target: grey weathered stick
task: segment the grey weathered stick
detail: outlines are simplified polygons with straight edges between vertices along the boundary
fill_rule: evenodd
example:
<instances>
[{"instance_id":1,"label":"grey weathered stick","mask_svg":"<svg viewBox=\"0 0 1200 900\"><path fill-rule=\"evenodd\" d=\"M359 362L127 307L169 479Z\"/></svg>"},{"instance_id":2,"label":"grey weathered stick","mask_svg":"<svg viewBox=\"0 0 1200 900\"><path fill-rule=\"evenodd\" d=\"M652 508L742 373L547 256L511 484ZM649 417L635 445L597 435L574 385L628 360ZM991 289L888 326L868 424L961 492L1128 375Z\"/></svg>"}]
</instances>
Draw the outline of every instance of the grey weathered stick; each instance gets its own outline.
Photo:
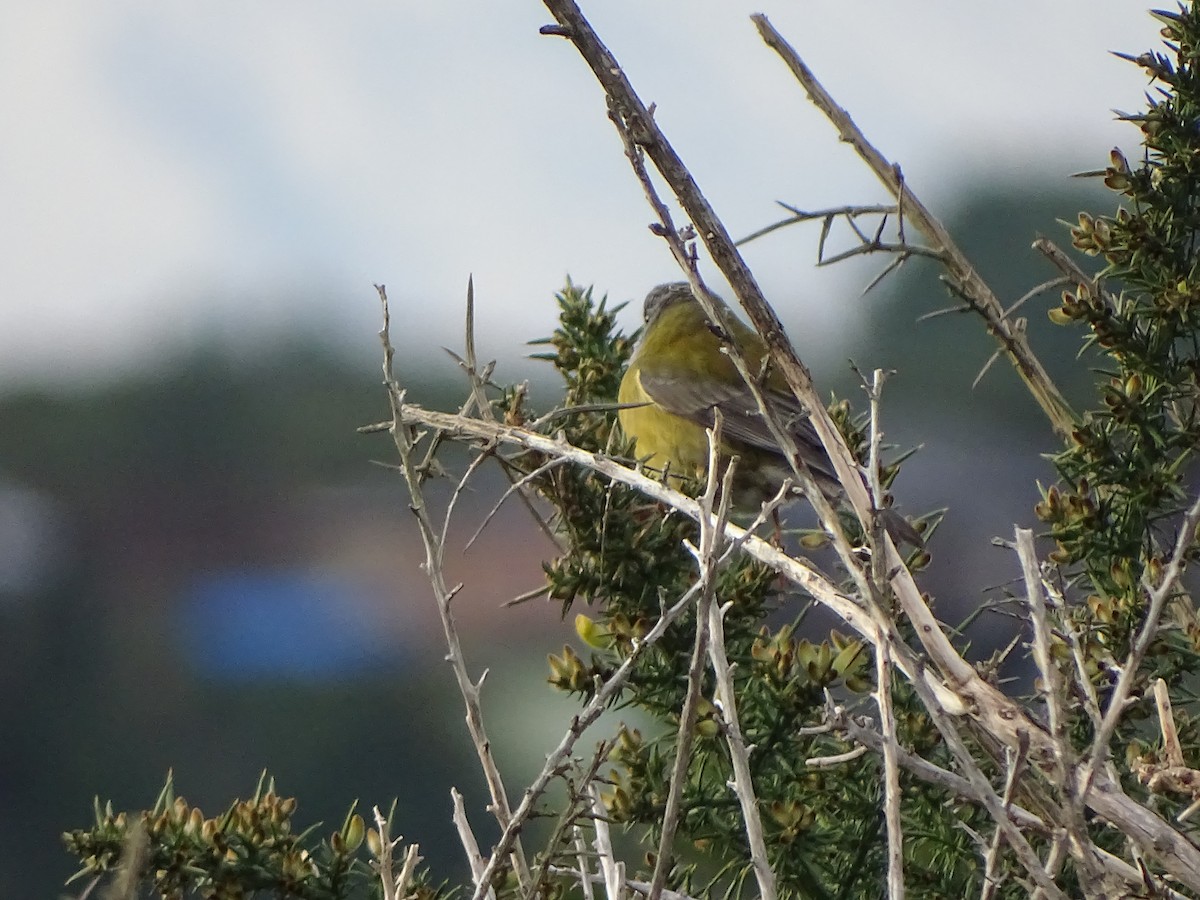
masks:
<instances>
[{"instance_id":1,"label":"grey weathered stick","mask_svg":"<svg viewBox=\"0 0 1200 900\"><path fill-rule=\"evenodd\" d=\"M1024 835L1015 825L1002 799L996 795L987 778L968 749L954 722L924 681L913 681L913 687L945 742L946 746L973 786L980 801L1004 836L1020 862L1036 884L1052 900L1066 900L1065 894L1058 888ZM1024 747L1028 732L1022 732L1018 746ZM896 648L898 653L904 648L901 644Z\"/></svg>"},{"instance_id":2,"label":"grey weathered stick","mask_svg":"<svg viewBox=\"0 0 1200 900\"><path fill-rule=\"evenodd\" d=\"M622 868L615 857L607 816L597 785L593 783L587 786L592 805L595 839L594 843L598 861L603 876L602 881L605 887L607 900L622 900L626 893Z\"/></svg>"},{"instance_id":3,"label":"grey weathered stick","mask_svg":"<svg viewBox=\"0 0 1200 900\"><path fill-rule=\"evenodd\" d=\"M979 900L991 900L999 883L995 875L1002 846L1003 830L997 827L985 856L985 862L982 887ZM1020 772L1024 769L1025 761L1024 756L1011 748L1006 748L1008 758L1007 763L1007 771L1003 804L1006 816L1012 807L1013 797Z\"/></svg>"},{"instance_id":4,"label":"grey weathered stick","mask_svg":"<svg viewBox=\"0 0 1200 900\"><path fill-rule=\"evenodd\" d=\"M721 716L734 775L731 785L738 799L755 877L758 883L760 900L774 900L777 895L775 874L769 862L759 806L749 763L750 748L747 744L741 729L731 668L724 641L724 616L733 603L729 602L719 608L712 604L708 610L710 638L709 657L718 687Z\"/></svg>"},{"instance_id":5,"label":"grey weathered stick","mask_svg":"<svg viewBox=\"0 0 1200 900\"><path fill-rule=\"evenodd\" d=\"M903 831L900 807L901 794L897 753L898 744L895 727L895 719L891 699L891 679L892 665L889 643L882 633L875 648L876 668L876 687L875 696L880 715L884 769L884 806L888 845L888 900L903 900L905 893L903 858Z\"/></svg>"},{"instance_id":6,"label":"grey weathered stick","mask_svg":"<svg viewBox=\"0 0 1200 900\"><path fill-rule=\"evenodd\" d=\"M900 806L900 785L897 755L898 744L892 697L892 670L891 647L894 641L889 639L890 618L878 603L872 600L872 614L880 626L875 646L876 688L874 694L879 715L884 767L884 808L888 847L888 900L903 900L905 893L903 858L903 830ZM883 434L880 419L880 409L885 372L875 369L868 390L870 415L868 481L874 508L882 507L884 492L880 477L880 456ZM882 555L878 553L872 561L872 578L882 594L886 581ZM878 517L871 523L876 545L882 545L883 522Z\"/></svg>"},{"instance_id":7,"label":"grey weathered stick","mask_svg":"<svg viewBox=\"0 0 1200 900\"><path fill-rule=\"evenodd\" d=\"M549 873L558 875L563 874L576 877L579 882L583 900L594 900L593 882L588 863L589 855L584 837L583 829L576 823L573 827L573 844L576 854L578 870L562 869L551 864L548 868Z\"/></svg>"},{"instance_id":8,"label":"grey weathered stick","mask_svg":"<svg viewBox=\"0 0 1200 900\"><path fill-rule=\"evenodd\" d=\"M379 838L379 850L376 861L372 865L380 876L383 900L406 900L408 887L415 873L416 866L422 861L417 844L410 844L406 852L400 873L395 874L393 853L402 841L401 837L392 838L390 832L390 823L377 805L372 809Z\"/></svg>"}]
</instances>

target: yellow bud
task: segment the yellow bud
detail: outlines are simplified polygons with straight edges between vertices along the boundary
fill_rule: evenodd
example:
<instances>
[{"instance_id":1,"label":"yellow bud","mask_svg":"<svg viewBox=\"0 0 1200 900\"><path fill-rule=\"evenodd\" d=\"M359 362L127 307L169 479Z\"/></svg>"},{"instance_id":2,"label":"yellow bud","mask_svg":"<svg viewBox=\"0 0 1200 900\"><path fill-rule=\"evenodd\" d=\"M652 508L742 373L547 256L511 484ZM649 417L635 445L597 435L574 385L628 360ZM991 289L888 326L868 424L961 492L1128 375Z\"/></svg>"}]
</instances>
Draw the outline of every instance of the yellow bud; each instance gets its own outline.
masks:
<instances>
[{"instance_id":1,"label":"yellow bud","mask_svg":"<svg viewBox=\"0 0 1200 900\"><path fill-rule=\"evenodd\" d=\"M581 613L575 617L575 630L579 637L588 645L597 649L609 649L612 644L612 638L608 628Z\"/></svg>"},{"instance_id":2,"label":"yellow bud","mask_svg":"<svg viewBox=\"0 0 1200 900\"><path fill-rule=\"evenodd\" d=\"M1072 323L1075 319L1062 308L1052 308L1047 311L1047 315L1050 321L1055 325L1064 326Z\"/></svg>"},{"instance_id":3,"label":"yellow bud","mask_svg":"<svg viewBox=\"0 0 1200 900\"><path fill-rule=\"evenodd\" d=\"M356 813L350 817L343 830L343 835L347 850L353 853L361 844L365 835L365 822L361 815Z\"/></svg>"},{"instance_id":4,"label":"yellow bud","mask_svg":"<svg viewBox=\"0 0 1200 900\"><path fill-rule=\"evenodd\" d=\"M199 835L202 831L204 820L201 810L197 807L190 810L185 827L185 832L190 835Z\"/></svg>"},{"instance_id":5,"label":"yellow bud","mask_svg":"<svg viewBox=\"0 0 1200 900\"><path fill-rule=\"evenodd\" d=\"M374 827L367 829L366 840L368 850L373 857L378 858L382 851L382 842L380 834Z\"/></svg>"},{"instance_id":6,"label":"yellow bud","mask_svg":"<svg viewBox=\"0 0 1200 900\"><path fill-rule=\"evenodd\" d=\"M720 726L716 719L717 709L709 700L702 698L698 702L697 709L696 732L701 737L710 738L714 737L720 732Z\"/></svg>"},{"instance_id":7,"label":"yellow bud","mask_svg":"<svg viewBox=\"0 0 1200 900\"><path fill-rule=\"evenodd\" d=\"M843 648L833 660L831 665L834 672L843 678L850 672L858 671L866 665L868 657L861 642L852 642Z\"/></svg>"}]
</instances>

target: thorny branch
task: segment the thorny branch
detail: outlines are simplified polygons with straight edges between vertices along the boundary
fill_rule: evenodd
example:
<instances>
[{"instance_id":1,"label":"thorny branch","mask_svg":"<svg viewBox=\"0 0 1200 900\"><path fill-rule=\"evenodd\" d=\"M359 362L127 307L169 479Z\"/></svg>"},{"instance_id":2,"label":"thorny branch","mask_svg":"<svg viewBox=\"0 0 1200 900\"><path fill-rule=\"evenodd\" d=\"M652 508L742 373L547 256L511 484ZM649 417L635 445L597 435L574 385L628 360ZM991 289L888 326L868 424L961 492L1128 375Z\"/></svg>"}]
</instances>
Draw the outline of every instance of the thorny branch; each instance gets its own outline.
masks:
<instances>
[{"instance_id":1,"label":"thorny branch","mask_svg":"<svg viewBox=\"0 0 1200 900\"><path fill-rule=\"evenodd\" d=\"M466 722L491 794L493 813L502 829L507 829L514 820L500 772L491 751L491 744L486 732L479 698L482 681L474 683L468 673L451 606L452 600L462 586L449 587L445 580L442 564L444 546L425 503L421 475L414 458L415 446L413 436L402 420L404 393L395 378L393 362L394 352L390 337L390 315L386 290L381 284L377 289L382 306L383 325L379 334L384 351L383 372L392 414L392 421L389 429L401 461L401 468L409 490L412 510L425 548L425 570L434 592L448 650L448 655L466 710ZM529 885L528 865L518 842L513 841L513 866L523 890Z\"/></svg>"},{"instance_id":2,"label":"thorny branch","mask_svg":"<svg viewBox=\"0 0 1200 900\"><path fill-rule=\"evenodd\" d=\"M708 648L709 632L707 625L707 608L712 604L713 586L710 581L704 581L698 606L695 639L688 671L687 688L677 730L675 758L669 783L669 792L664 806L658 851L647 900L661 900L668 873L674 860L674 841L681 811L681 799L691 761L691 753L701 695L704 666ZM719 468L709 467L709 483L713 484Z\"/></svg>"},{"instance_id":3,"label":"thorny branch","mask_svg":"<svg viewBox=\"0 0 1200 900\"><path fill-rule=\"evenodd\" d=\"M734 293L770 351L772 362L806 410L861 522L871 521L870 500L859 476L855 462L820 399L807 368L797 358L774 311L770 308L753 276L723 224L655 122L652 111L642 103L620 67L572 0L543 0L559 24L549 32L567 37L576 47L608 94L610 109L663 176L691 220L695 233L732 287ZM706 312L713 317L712 309L706 306ZM825 517L818 504L818 513Z\"/></svg>"},{"instance_id":4,"label":"thorny branch","mask_svg":"<svg viewBox=\"0 0 1200 900\"><path fill-rule=\"evenodd\" d=\"M942 224L908 187L898 165L890 162L870 143L845 109L838 105L793 48L763 15L753 15L752 19L765 43L780 56L813 102L837 129L840 139L850 144L897 201L906 220L913 223L939 253L956 290L984 319L990 332L997 340L1058 434L1069 438L1076 416L1034 354L1020 328L1007 317L1003 304L977 272Z\"/></svg>"}]
</instances>

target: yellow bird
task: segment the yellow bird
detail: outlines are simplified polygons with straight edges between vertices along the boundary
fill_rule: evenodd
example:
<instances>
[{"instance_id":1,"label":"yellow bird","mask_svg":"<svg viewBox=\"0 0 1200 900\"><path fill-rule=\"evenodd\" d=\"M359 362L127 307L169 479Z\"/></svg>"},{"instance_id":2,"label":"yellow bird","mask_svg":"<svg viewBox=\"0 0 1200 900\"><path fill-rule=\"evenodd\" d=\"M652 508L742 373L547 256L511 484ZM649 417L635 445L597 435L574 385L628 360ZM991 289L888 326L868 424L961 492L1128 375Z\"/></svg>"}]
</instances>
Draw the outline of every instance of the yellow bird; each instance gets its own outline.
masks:
<instances>
[{"instance_id":1,"label":"yellow bird","mask_svg":"<svg viewBox=\"0 0 1200 900\"><path fill-rule=\"evenodd\" d=\"M792 472L750 390L723 348L726 342L709 322L686 282L662 284L651 290L644 303L644 331L619 388L620 404L642 404L618 410L622 431L636 442L636 454L652 467L688 477L703 477L707 469L708 447L705 429L713 426L714 410L722 412L722 454L740 457L735 478L735 500L741 504L757 503L772 495ZM842 493L831 463L807 415L777 371L768 372L763 391L778 425L792 436L820 489L832 499ZM739 348L752 373L760 372L768 351L760 336L728 312L729 339ZM885 524L896 540L919 545L917 531L898 514L885 516Z\"/></svg>"}]
</instances>

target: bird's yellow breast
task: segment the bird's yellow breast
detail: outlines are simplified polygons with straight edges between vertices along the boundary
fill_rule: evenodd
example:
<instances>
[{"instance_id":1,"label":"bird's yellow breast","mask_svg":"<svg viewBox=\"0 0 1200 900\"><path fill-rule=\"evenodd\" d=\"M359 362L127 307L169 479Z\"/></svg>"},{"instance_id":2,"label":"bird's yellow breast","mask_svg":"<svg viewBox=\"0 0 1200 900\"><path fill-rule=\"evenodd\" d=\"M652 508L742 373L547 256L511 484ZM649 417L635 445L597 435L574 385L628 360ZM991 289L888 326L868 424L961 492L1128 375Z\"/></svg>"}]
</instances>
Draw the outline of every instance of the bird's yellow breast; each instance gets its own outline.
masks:
<instances>
[{"instance_id":1,"label":"bird's yellow breast","mask_svg":"<svg viewBox=\"0 0 1200 900\"><path fill-rule=\"evenodd\" d=\"M641 386L636 359L621 382L618 399L621 404L643 403L640 407L618 410L619 423L626 435L634 440L638 457L645 460L649 466L660 470L668 467L677 474L701 477L706 470L708 449L705 431L703 427L671 413L654 404Z\"/></svg>"}]
</instances>

